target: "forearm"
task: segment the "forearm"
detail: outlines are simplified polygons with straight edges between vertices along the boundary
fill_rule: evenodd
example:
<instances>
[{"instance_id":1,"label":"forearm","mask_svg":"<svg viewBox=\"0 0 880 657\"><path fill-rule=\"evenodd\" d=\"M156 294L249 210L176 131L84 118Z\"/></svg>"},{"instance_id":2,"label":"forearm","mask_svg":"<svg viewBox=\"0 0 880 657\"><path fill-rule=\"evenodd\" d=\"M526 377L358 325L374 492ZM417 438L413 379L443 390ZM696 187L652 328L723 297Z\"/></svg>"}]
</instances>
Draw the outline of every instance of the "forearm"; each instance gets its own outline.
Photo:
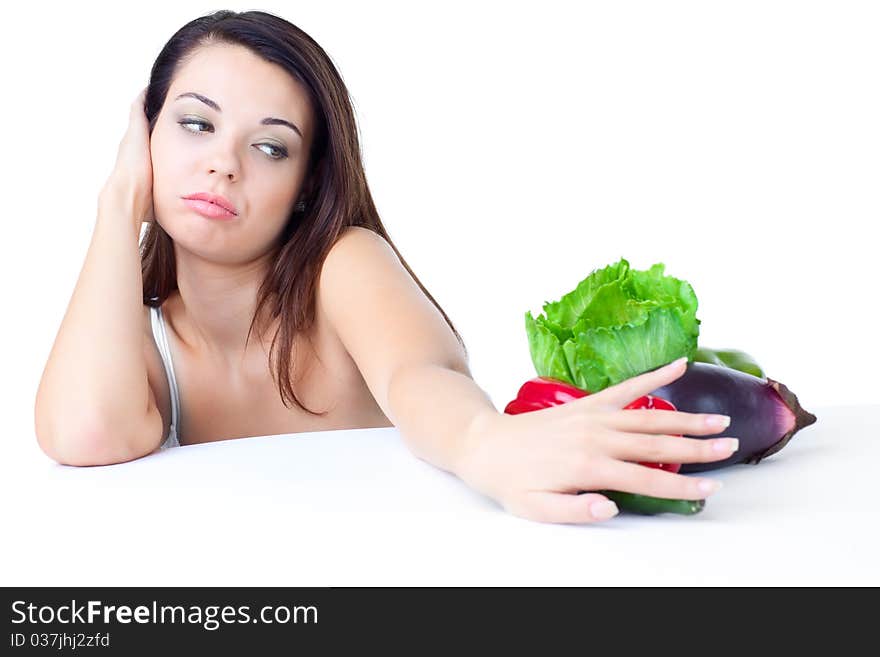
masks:
<instances>
[{"instance_id":1,"label":"forearm","mask_svg":"<svg viewBox=\"0 0 880 657\"><path fill-rule=\"evenodd\" d=\"M99 199L98 216L86 258L42 375L35 403L35 420L38 438L43 445L53 443L62 435L74 435L83 430L103 426L127 426L147 415L148 379L143 353L142 288L138 234L130 217L130 208Z\"/></svg>"},{"instance_id":2,"label":"forearm","mask_svg":"<svg viewBox=\"0 0 880 657\"><path fill-rule=\"evenodd\" d=\"M497 412L489 397L470 377L457 371L438 365L414 367L398 372L393 378L389 386L388 402L391 410L389 418L399 430L407 446L417 457L453 474L457 474L464 447L472 434L474 422L479 417Z\"/></svg>"}]
</instances>

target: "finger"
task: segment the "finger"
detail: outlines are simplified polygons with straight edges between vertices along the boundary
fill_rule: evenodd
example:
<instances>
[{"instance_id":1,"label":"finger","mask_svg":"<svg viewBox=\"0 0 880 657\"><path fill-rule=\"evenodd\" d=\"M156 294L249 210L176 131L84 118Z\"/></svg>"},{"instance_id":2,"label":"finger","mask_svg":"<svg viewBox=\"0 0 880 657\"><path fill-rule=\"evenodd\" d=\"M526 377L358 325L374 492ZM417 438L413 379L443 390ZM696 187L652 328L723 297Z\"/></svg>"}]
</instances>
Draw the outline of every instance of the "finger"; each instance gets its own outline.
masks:
<instances>
[{"instance_id":1,"label":"finger","mask_svg":"<svg viewBox=\"0 0 880 657\"><path fill-rule=\"evenodd\" d=\"M147 88L144 88L136 97L132 102L131 107L131 111L133 114L139 112L143 113L146 108L146 98Z\"/></svg>"},{"instance_id":2,"label":"finger","mask_svg":"<svg viewBox=\"0 0 880 657\"><path fill-rule=\"evenodd\" d=\"M688 413L677 411L652 409L624 409L607 414L605 423L607 427L618 431L635 432L654 434L713 435L720 433L730 425L730 417L723 415Z\"/></svg>"},{"instance_id":3,"label":"finger","mask_svg":"<svg viewBox=\"0 0 880 657\"><path fill-rule=\"evenodd\" d=\"M670 499L687 499L691 500L704 499L722 486L720 481L682 475L658 469L611 459L606 459L599 465L594 464L593 470L589 474L589 485L584 488L596 490L597 481L600 488ZM706 489L700 487L702 483L706 483Z\"/></svg>"},{"instance_id":4,"label":"finger","mask_svg":"<svg viewBox=\"0 0 880 657\"><path fill-rule=\"evenodd\" d=\"M622 408L636 399L653 391L679 378L686 371L687 359L682 358L657 369L629 378L592 395L588 395L583 398L584 403L595 404L609 408Z\"/></svg>"},{"instance_id":5,"label":"finger","mask_svg":"<svg viewBox=\"0 0 880 657\"><path fill-rule=\"evenodd\" d=\"M728 437L708 440L696 438L685 438L673 435L652 435L641 433L623 433L615 432L609 436L606 445L608 454L618 459L635 462L666 463L706 463L728 458L738 449L738 439Z\"/></svg>"},{"instance_id":6,"label":"finger","mask_svg":"<svg viewBox=\"0 0 880 657\"><path fill-rule=\"evenodd\" d=\"M530 491L517 502L507 506L506 511L532 521L569 524L578 523L593 523L607 520L618 513L616 504L603 495L597 493L573 494L555 493L543 491Z\"/></svg>"}]
</instances>

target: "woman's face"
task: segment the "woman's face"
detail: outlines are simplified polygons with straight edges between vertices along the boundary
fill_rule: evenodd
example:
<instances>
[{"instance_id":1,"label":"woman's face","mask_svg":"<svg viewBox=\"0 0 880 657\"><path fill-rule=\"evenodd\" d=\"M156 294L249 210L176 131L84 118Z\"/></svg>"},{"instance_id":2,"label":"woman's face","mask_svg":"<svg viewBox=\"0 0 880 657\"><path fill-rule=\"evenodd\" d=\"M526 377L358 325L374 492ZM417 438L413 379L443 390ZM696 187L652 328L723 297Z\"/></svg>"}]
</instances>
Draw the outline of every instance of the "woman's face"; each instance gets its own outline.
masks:
<instances>
[{"instance_id":1,"label":"woman's face","mask_svg":"<svg viewBox=\"0 0 880 657\"><path fill-rule=\"evenodd\" d=\"M311 106L302 85L277 65L266 62L242 46L219 44L200 48L176 73L151 135L154 210L158 222L180 247L214 261L243 262L263 254L281 231L301 193L313 131ZM234 205L238 215L228 220L210 220L189 207L182 198L200 192L222 195ZM285 124L261 124L266 117L281 119L294 125L301 134ZM180 95L192 93L205 97L207 103L195 97Z\"/></svg>"}]
</instances>

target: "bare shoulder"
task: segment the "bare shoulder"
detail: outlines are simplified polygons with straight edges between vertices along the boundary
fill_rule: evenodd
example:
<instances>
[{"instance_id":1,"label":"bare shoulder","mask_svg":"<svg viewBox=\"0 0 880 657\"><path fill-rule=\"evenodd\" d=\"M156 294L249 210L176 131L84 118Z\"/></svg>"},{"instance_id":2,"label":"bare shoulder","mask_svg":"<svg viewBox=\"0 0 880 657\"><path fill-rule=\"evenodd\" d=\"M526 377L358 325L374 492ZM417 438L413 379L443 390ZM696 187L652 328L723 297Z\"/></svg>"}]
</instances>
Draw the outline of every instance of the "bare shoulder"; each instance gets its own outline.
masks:
<instances>
[{"instance_id":1,"label":"bare shoulder","mask_svg":"<svg viewBox=\"0 0 880 657\"><path fill-rule=\"evenodd\" d=\"M396 255L390 245L382 236L367 228L359 226L348 226L332 246L322 264L317 283L316 298L316 309L323 324L339 339L339 335L335 325L338 320L336 307L342 304L350 303L350 295L357 282L366 279L369 272L376 269L377 257L380 261L392 257L398 262Z\"/></svg>"},{"instance_id":2,"label":"bare shoulder","mask_svg":"<svg viewBox=\"0 0 880 657\"><path fill-rule=\"evenodd\" d=\"M383 251L394 255L396 260L396 255L387 240L373 230L360 226L348 226L333 246L328 254L328 260L331 254L335 254L338 259L338 252L345 252L345 255L350 256L357 252L370 251L374 254Z\"/></svg>"},{"instance_id":3,"label":"bare shoulder","mask_svg":"<svg viewBox=\"0 0 880 657\"><path fill-rule=\"evenodd\" d=\"M318 301L326 311L328 300L344 287L350 289L359 282L364 282L381 271L397 270L405 271L395 251L386 239L372 230L359 226L349 226L332 246L322 265L318 283Z\"/></svg>"}]
</instances>

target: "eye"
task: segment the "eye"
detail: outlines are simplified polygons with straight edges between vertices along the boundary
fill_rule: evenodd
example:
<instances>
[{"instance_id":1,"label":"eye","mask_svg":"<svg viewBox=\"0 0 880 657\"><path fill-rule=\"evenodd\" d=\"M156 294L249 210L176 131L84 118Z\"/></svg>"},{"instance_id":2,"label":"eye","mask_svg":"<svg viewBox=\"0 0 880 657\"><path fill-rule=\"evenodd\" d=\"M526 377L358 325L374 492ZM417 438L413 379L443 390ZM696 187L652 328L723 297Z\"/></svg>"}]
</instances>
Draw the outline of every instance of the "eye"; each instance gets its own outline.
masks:
<instances>
[{"instance_id":1,"label":"eye","mask_svg":"<svg viewBox=\"0 0 880 657\"><path fill-rule=\"evenodd\" d=\"M267 143L262 143L255 146L264 146L272 149L277 155L270 155L271 159L279 160L287 157L287 153L286 149Z\"/></svg>"},{"instance_id":2,"label":"eye","mask_svg":"<svg viewBox=\"0 0 880 657\"><path fill-rule=\"evenodd\" d=\"M210 131L206 129L212 126L208 123L203 121L190 119L185 119L178 122L185 130L193 134L201 134ZM286 149L269 143L254 144L258 147L266 147L273 150L269 153L265 151L260 151L267 154L270 160L281 160L286 158L288 154ZM185 127L188 125L193 125L205 128L205 130L195 130Z\"/></svg>"},{"instance_id":3,"label":"eye","mask_svg":"<svg viewBox=\"0 0 880 657\"><path fill-rule=\"evenodd\" d=\"M178 123L182 126L191 125L195 125L199 126L208 127L210 124L201 121L189 120L183 120ZM188 128L183 128L189 132L200 133L205 131L199 130L192 130Z\"/></svg>"}]
</instances>

